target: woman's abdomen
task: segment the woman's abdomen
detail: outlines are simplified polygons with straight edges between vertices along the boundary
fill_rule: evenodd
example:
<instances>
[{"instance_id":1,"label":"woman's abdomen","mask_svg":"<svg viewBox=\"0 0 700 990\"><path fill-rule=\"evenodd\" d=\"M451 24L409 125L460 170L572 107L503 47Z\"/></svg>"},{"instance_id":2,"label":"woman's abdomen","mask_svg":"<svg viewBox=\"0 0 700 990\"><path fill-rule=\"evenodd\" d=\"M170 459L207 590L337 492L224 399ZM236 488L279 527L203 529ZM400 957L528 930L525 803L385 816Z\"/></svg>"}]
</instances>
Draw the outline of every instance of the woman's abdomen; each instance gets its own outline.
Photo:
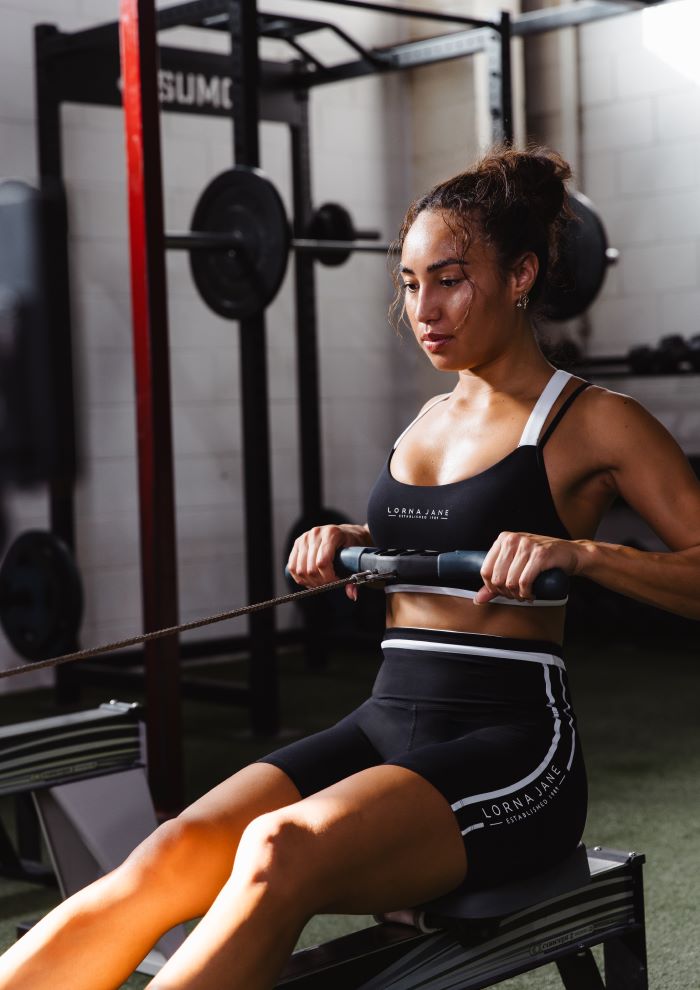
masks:
<instances>
[{"instance_id":1,"label":"woman's abdomen","mask_svg":"<svg viewBox=\"0 0 700 990\"><path fill-rule=\"evenodd\" d=\"M543 639L561 643L563 636L565 607L552 607L487 604L478 606L470 599L442 595L418 593L395 593L387 596L387 627L405 627L443 629L489 635L530 639Z\"/></svg>"}]
</instances>

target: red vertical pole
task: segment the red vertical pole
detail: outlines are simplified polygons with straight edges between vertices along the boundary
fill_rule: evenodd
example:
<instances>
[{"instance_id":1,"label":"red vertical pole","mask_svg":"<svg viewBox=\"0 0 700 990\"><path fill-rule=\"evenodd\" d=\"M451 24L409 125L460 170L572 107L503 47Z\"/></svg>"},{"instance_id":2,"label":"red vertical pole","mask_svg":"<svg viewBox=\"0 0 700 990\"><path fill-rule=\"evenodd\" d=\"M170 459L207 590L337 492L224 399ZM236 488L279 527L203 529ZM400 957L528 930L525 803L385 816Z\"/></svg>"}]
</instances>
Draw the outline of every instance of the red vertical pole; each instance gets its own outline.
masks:
<instances>
[{"instance_id":1,"label":"red vertical pole","mask_svg":"<svg viewBox=\"0 0 700 990\"><path fill-rule=\"evenodd\" d=\"M138 451L142 593L144 628L148 631L177 624L176 544L163 204L157 71L158 65L154 0L120 0L120 42L127 157L132 305ZM172 636L145 646L147 727L150 783L157 809L165 815L178 811L183 803L183 772L178 641Z\"/></svg>"}]
</instances>

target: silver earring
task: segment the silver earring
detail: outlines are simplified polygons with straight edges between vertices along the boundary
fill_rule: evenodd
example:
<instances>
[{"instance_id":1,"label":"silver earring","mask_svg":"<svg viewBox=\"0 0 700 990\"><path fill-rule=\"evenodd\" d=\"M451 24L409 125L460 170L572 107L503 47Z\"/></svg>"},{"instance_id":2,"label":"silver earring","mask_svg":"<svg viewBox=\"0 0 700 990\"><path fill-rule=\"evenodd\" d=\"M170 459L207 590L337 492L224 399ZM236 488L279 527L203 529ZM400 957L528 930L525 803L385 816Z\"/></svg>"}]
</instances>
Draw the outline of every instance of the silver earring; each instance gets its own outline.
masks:
<instances>
[{"instance_id":1,"label":"silver earring","mask_svg":"<svg viewBox=\"0 0 700 990\"><path fill-rule=\"evenodd\" d=\"M524 293L521 297L519 297L516 303L516 308L519 308L523 310L527 309L529 302L529 297L528 293Z\"/></svg>"}]
</instances>

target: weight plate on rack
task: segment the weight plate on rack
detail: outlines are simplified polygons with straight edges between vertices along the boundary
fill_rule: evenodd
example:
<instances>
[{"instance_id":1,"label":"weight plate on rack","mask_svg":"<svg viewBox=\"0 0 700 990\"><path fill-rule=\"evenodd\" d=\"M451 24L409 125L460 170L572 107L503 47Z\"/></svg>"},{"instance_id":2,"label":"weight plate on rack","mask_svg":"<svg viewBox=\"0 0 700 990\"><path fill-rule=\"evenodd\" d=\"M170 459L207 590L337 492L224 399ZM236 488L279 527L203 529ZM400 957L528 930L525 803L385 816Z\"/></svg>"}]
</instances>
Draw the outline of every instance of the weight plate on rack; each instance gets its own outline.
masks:
<instances>
[{"instance_id":1,"label":"weight plate on rack","mask_svg":"<svg viewBox=\"0 0 700 990\"><path fill-rule=\"evenodd\" d=\"M81 578L71 552L64 543L50 532L37 530L23 532L10 546L0 568L0 622L8 639L16 651L26 659L35 661L47 659L64 651L74 649L83 611L83 595Z\"/></svg>"},{"instance_id":2,"label":"weight plate on rack","mask_svg":"<svg viewBox=\"0 0 700 990\"><path fill-rule=\"evenodd\" d=\"M572 222L565 233L555 282L549 285L544 297L545 314L553 320L562 321L581 315L592 303L600 290L609 264L607 235L602 222L591 201L578 191L570 191L570 205L579 222Z\"/></svg>"},{"instance_id":3,"label":"weight plate on rack","mask_svg":"<svg viewBox=\"0 0 700 990\"><path fill-rule=\"evenodd\" d=\"M236 166L217 176L204 190L194 210L191 226L193 232L234 233L241 245L233 250L199 248L190 251L190 264L195 285L206 304L220 316L234 320L244 319L262 312L278 292L286 271L290 245L290 230L283 202L273 184L260 170L244 166Z\"/></svg>"},{"instance_id":4,"label":"weight plate on rack","mask_svg":"<svg viewBox=\"0 0 700 990\"><path fill-rule=\"evenodd\" d=\"M354 225L350 214L346 208L339 204L329 201L316 209L309 223L305 236L311 239L335 241L354 241L356 236ZM349 246L347 251L324 251L321 247L315 254L316 259L326 266L332 267L341 265L347 261L353 249Z\"/></svg>"}]
</instances>

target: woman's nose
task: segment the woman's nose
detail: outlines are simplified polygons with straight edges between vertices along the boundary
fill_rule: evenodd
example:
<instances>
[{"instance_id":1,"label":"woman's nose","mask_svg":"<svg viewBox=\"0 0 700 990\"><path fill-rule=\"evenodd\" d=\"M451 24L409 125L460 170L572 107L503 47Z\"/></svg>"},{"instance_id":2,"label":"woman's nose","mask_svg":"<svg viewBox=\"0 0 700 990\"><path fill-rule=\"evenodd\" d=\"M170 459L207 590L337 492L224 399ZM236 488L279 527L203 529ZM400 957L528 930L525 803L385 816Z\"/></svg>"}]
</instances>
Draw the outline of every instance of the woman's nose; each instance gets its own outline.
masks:
<instances>
[{"instance_id":1,"label":"woman's nose","mask_svg":"<svg viewBox=\"0 0 700 990\"><path fill-rule=\"evenodd\" d=\"M428 324L435 321L439 316L439 308L435 294L428 289L424 289L419 291L416 304L415 315L419 323Z\"/></svg>"}]
</instances>

